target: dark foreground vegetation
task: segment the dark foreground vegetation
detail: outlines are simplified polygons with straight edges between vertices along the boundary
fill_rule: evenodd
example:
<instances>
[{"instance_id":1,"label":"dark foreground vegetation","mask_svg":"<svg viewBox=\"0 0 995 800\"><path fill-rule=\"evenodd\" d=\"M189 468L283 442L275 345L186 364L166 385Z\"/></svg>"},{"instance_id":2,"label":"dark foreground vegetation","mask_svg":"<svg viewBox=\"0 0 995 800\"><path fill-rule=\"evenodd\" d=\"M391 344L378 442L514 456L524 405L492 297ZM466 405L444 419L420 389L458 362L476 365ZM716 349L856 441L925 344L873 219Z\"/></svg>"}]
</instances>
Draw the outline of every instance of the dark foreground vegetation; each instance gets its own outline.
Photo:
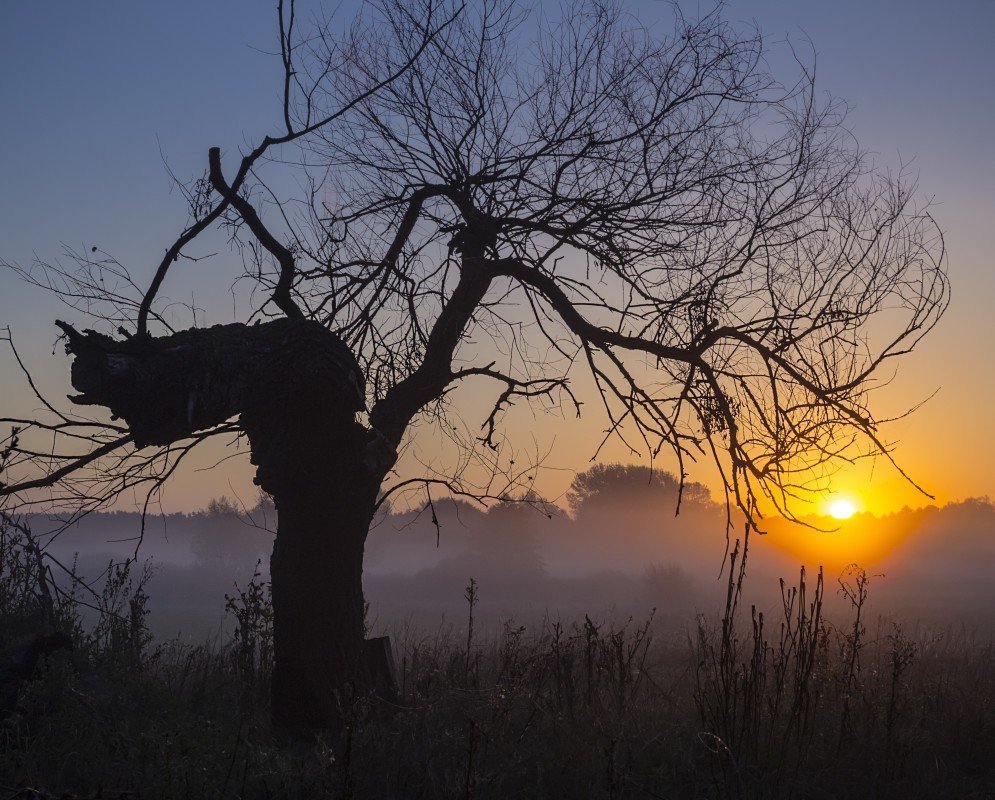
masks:
<instances>
[{"instance_id":1,"label":"dark foreground vegetation","mask_svg":"<svg viewBox=\"0 0 995 800\"><path fill-rule=\"evenodd\" d=\"M403 625L391 631L397 663L397 698L345 697L345 734L293 742L270 730L268 688L272 628L267 586L259 577L230 595L233 637L198 646L154 641L148 632L146 575L130 563L110 567L93 593L78 579L57 580L24 531L8 524L0 533L0 797L231 798L504 798L991 797L995 791L995 653L991 639L965 630L910 631L885 620L868 621L866 574L853 570L833 589L811 574L782 589L783 610L767 617L741 603L739 558L734 563L724 612L700 616L679 633L649 620L555 620L527 629L509 621L500 635L484 637L473 630L479 586L468 585L464 619L425 633ZM826 619L822 603L838 592L851 606L847 619Z\"/></svg>"}]
</instances>

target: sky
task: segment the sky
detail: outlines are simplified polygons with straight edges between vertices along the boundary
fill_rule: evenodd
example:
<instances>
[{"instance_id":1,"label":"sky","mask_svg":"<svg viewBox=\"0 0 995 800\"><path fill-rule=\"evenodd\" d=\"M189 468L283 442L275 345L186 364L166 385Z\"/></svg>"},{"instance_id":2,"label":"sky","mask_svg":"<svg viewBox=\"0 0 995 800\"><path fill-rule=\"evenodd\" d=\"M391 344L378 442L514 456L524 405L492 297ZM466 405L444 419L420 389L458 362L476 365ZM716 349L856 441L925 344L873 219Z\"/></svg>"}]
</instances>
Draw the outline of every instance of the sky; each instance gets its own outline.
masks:
<instances>
[{"instance_id":1,"label":"sky","mask_svg":"<svg viewBox=\"0 0 995 800\"><path fill-rule=\"evenodd\" d=\"M208 148L217 144L230 152L278 128L280 68L272 53L276 40L274 3L227 0L177 0L166 4L94 0L85 3L11 2L0 4L0 257L23 264L58 257L64 244L113 252L144 283L184 222L186 210L163 165L185 180L203 172ZM910 161L947 241L953 300L947 316L877 399L878 416L889 416L939 391L925 407L890 429L900 464L941 502L995 494L995 418L988 412L995 389L991 351L995 336L995 316L989 311L995 290L995 88L995 52L989 40L995 24L994 0L835 2L729 0L724 13L729 21L758 25L772 43L786 38L816 53L818 87L849 101L849 125L882 167ZM56 398L68 392L68 360L57 347L53 320L66 314L55 299L0 270L0 326L8 326L43 387ZM518 415L523 435L549 454L539 488L554 498L587 463L604 423L593 414L584 420L531 423L528 415ZM879 513L929 503L881 460L836 475L832 490L849 495L861 509ZM177 301L195 300L207 324L233 320L224 278L207 263L185 265L165 288ZM164 506L177 511L201 507L214 495L246 490L249 467L181 474L164 496ZM0 353L0 408L17 408L24 404L23 388L10 378L8 355ZM672 17L668 3L635 0L627 5L646 22L666 27ZM715 487L714 477L704 468L691 476ZM683 3L690 16L711 6ZM349 2L336 6L347 15Z\"/></svg>"}]
</instances>

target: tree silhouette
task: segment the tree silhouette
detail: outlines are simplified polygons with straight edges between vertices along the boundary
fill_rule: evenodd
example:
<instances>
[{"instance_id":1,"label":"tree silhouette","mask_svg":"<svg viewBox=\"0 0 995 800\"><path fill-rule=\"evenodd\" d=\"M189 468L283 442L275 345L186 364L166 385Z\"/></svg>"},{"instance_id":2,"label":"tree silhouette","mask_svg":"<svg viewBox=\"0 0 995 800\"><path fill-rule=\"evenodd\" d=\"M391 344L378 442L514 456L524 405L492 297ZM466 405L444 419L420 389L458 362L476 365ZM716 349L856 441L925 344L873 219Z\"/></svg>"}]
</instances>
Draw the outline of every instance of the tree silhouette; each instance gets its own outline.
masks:
<instances>
[{"instance_id":1,"label":"tree silhouette","mask_svg":"<svg viewBox=\"0 0 995 800\"><path fill-rule=\"evenodd\" d=\"M501 417L513 402L560 404L579 414L584 389L608 419L605 439L616 437L650 458L669 452L681 484L693 459L708 457L720 468L729 501L755 522L761 496L786 513L820 465L889 451L867 399L891 360L909 351L935 323L948 303L942 238L906 178L876 172L844 127L842 106L817 94L812 71L799 60L795 83L780 85L769 72L760 35L736 31L714 13L694 22L678 16L674 33L663 38L600 0L565 6L560 17L531 16L513 0L482 0L466 7L433 0L385 0L340 37L327 25L300 35L292 4L279 3L280 49L284 74L283 128L225 166L219 147L209 149L206 176L186 187L192 219L168 250L143 293L126 268L103 253L77 253L71 264L20 272L96 315L105 333L59 323L71 354L75 404L109 408L112 420L94 420L47 404L48 418L9 421L18 430L5 440L6 495L25 506L69 498L85 510L138 486L154 491L197 444L211 437L246 434L259 485L274 498L280 520L271 565L275 629L274 718L283 725L311 727L335 724L345 698L364 683L362 561L367 530L377 509L394 490L413 487L499 498L531 481L531 470L500 462ZM225 229L261 299L246 323L173 331L158 299L191 242L214 225ZM466 455L446 474L392 477L398 453L430 424L456 438L454 388L472 382L495 387L478 436L458 439ZM511 476L474 487L465 468L471 456ZM28 439L39 432L65 442L41 461ZM293 180L262 177L287 170Z\"/></svg>"},{"instance_id":2,"label":"tree silhouette","mask_svg":"<svg viewBox=\"0 0 995 800\"><path fill-rule=\"evenodd\" d=\"M589 509L604 504L615 508L629 501L634 501L644 504L648 501L659 500L659 505L667 505L673 510L680 511L677 507L678 502L710 507L713 501L707 487L699 483L682 483L678 477L667 471L652 471L647 467L629 464L597 464L589 469L576 475L567 493L567 500L573 515L580 515Z\"/></svg>"}]
</instances>

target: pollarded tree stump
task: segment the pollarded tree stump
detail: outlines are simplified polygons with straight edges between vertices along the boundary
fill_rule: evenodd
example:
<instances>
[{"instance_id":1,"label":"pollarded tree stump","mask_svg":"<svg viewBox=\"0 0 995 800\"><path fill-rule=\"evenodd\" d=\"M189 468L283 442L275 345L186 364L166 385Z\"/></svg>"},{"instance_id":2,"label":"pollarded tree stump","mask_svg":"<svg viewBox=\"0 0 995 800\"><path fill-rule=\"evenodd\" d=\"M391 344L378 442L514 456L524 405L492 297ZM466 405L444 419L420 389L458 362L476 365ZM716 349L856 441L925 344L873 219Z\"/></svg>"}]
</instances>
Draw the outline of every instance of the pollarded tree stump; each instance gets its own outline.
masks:
<instances>
[{"instance_id":1,"label":"pollarded tree stump","mask_svg":"<svg viewBox=\"0 0 995 800\"><path fill-rule=\"evenodd\" d=\"M281 319L250 327L236 324L189 330L163 337L143 336L120 340L60 323L68 338L67 350L76 356L71 372L77 403L104 406L128 424L137 446L166 445L237 416L248 437L258 485L273 496L278 512L278 529L271 562L274 627L273 718L282 728L307 729L337 726L351 700L382 681L383 666L373 670L364 636L362 577L363 552L381 481L397 456L378 433L360 424L354 415L364 408L364 377L353 355L337 336L313 321Z\"/></svg>"},{"instance_id":2,"label":"pollarded tree stump","mask_svg":"<svg viewBox=\"0 0 995 800\"><path fill-rule=\"evenodd\" d=\"M239 323L183 331L163 337L139 336L118 340L90 330L80 333L64 322L57 323L67 336L67 351L76 357L71 369L72 384L81 394L70 398L76 403L109 407L114 417L126 420L138 446L169 444L194 432L214 426L251 408L259 408L278 399L290 403L296 394L302 402L319 402L325 415L351 418L365 406L365 381L355 357L336 335L314 321L280 319L250 327Z\"/></svg>"}]
</instances>

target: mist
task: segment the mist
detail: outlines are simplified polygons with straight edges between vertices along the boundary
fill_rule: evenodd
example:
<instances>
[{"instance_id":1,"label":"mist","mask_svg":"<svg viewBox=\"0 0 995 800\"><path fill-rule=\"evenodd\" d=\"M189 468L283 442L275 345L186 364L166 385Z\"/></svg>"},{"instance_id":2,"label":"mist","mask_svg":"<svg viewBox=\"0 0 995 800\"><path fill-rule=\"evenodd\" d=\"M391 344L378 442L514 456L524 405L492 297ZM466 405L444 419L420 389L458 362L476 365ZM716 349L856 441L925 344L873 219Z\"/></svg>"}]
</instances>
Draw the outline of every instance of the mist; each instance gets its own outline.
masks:
<instances>
[{"instance_id":1,"label":"mist","mask_svg":"<svg viewBox=\"0 0 995 800\"><path fill-rule=\"evenodd\" d=\"M654 618L660 626L680 630L701 614L715 614L725 600L730 559L743 526L734 526L727 537L726 511L700 484L685 485L677 515L678 484L672 475L638 466L609 465L578 474L566 496L556 504L534 497L482 506L461 500L440 497L408 510L387 510L379 517L367 541L364 570L369 627L382 632L464 624L467 611L465 593L472 578L477 594L476 614L481 630L498 630L507 621L536 626L544 620ZM940 507L910 508L880 518L864 513L844 522L814 517L801 521L819 530L778 518L764 521L765 535L751 534L744 600L772 614L781 606L780 578L793 585L803 565L811 582L823 566L828 612L845 611L848 603L839 587L861 567L870 578L870 608L879 615L926 624L989 628L995 592L988 577L995 566L995 507L988 499L973 499ZM196 642L225 634L225 599L254 577L266 581L277 513L266 497L250 507L221 497L199 513L148 516L143 525L140 513L92 513L53 538L47 551L64 566L97 585L105 578L108 565L135 555L150 566L150 627L158 637ZM29 520L37 537L61 527L56 519L37 516ZM861 552L873 555L863 562L855 557Z\"/></svg>"}]
</instances>

